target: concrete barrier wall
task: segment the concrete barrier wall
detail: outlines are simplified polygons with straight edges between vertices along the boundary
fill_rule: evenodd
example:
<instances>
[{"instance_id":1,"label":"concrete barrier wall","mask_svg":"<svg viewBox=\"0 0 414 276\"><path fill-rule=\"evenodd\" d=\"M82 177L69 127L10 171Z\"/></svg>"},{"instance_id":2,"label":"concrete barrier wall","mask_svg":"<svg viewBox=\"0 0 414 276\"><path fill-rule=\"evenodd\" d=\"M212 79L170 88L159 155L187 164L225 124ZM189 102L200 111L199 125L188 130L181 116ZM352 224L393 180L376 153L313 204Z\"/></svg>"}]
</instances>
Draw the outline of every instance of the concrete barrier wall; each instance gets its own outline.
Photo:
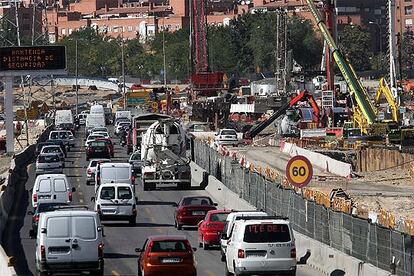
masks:
<instances>
[{"instance_id":1,"label":"concrete barrier wall","mask_svg":"<svg viewBox=\"0 0 414 276\"><path fill-rule=\"evenodd\" d=\"M352 172L352 165L347 163L336 160L325 155L308 150L302 148L290 143L283 143L280 148L282 152L289 154L291 156L301 155L306 157L313 165L327 172L337 175L345 177L349 177Z\"/></svg>"},{"instance_id":2,"label":"concrete barrier wall","mask_svg":"<svg viewBox=\"0 0 414 276\"><path fill-rule=\"evenodd\" d=\"M304 256L309 249L311 254L307 264L321 272L321 275L333 275L332 272L336 270L340 270L346 273L345 275L360 276L386 276L393 275L388 272L380 269L370 264L348 255L321 242L317 241L295 231L294 232L296 241L297 253L298 257ZM211 195L213 199L226 209L247 210L255 210L257 208L241 198L240 196L231 190L214 177L210 175L206 175L206 171L195 163L192 163L192 172L195 177L195 181L202 181L203 177L207 177L207 185L205 190Z\"/></svg>"},{"instance_id":3,"label":"concrete barrier wall","mask_svg":"<svg viewBox=\"0 0 414 276\"><path fill-rule=\"evenodd\" d=\"M21 152L15 155L10 164L9 170L6 174L6 179L3 185L0 186L0 245L2 244L2 240L3 232L7 223L9 214L13 206L16 191L21 185L25 185L28 178L27 167L34 159L34 154L37 142L46 140L52 127L48 127L39 137L36 144L28 146ZM0 275L3 276L16 275L13 267L7 267L9 257L6 254L1 246L0 247Z\"/></svg>"}]
</instances>

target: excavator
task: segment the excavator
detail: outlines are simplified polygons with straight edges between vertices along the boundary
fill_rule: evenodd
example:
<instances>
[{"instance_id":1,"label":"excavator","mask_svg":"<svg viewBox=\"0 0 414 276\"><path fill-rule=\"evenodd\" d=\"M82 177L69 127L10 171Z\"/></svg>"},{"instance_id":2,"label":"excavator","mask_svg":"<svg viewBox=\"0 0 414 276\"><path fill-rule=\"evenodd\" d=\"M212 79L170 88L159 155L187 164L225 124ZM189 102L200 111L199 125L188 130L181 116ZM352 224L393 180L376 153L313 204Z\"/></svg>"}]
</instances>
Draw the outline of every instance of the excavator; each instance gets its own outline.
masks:
<instances>
[{"instance_id":1,"label":"excavator","mask_svg":"<svg viewBox=\"0 0 414 276\"><path fill-rule=\"evenodd\" d=\"M381 96L384 95L391 109L392 115L392 120L397 123L399 124L401 121L400 110L400 106L396 99L394 98L393 94L386 81L384 78L381 78L379 83L379 87L376 94L375 101L376 104L380 104Z\"/></svg>"},{"instance_id":2,"label":"excavator","mask_svg":"<svg viewBox=\"0 0 414 276\"><path fill-rule=\"evenodd\" d=\"M320 110L315 100L311 94L307 91L302 91L295 97L281 107L268 119L252 127L249 131L244 134L244 140L247 142L251 142L251 140L272 123L282 115L284 115L286 111L290 108L294 106L299 102L304 101L308 101L312 107L314 115L313 122L319 125Z\"/></svg>"}]
</instances>

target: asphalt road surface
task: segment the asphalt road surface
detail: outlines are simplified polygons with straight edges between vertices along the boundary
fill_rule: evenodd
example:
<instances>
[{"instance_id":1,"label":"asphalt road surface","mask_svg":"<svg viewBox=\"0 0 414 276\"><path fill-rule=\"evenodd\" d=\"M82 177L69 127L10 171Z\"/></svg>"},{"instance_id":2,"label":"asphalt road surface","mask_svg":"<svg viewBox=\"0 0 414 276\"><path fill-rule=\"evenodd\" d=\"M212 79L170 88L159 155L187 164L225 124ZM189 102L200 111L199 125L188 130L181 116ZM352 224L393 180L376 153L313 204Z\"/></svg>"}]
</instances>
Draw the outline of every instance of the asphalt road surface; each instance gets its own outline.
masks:
<instances>
[{"instance_id":1,"label":"asphalt road surface","mask_svg":"<svg viewBox=\"0 0 414 276\"><path fill-rule=\"evenodd\" d=\"M105 275L137 275L137 258L136 247L141 247L147 236L161 234L169 235L174 234L182 234L188 237L193 247L198 247L197 228L185 228L181 231L175 230L173 217L174 209L172 203L177 202L185 195L208 195L205 191L195 188L189 191L178 191L174 188L144 192L140 184L140 180L137 178L136 195L139 201L136 226L130 227L127 222L104 222L105 230ZM32 210L30 199L35 177L34 170L36 165L32 164L28 169L29 178L26 184L25 190L20 192L20 196L16 198L16 203L10 217L12 221L7 228L3 237L6 251L9 256L15 256L15 267L18 275L35 275L35 251L36 239L29 239L29 231L31 227L31 216L26 213ZM90 199L94 195L93 186L86 186L86 162L83 144L84 133L80 130L77 134L78 139L76 147L69 152L66 161L66 167L64 172L77 190L74 194L74 204L87 204L93 211L93 206ZM205 251L200 248L196 251L197 269L199 275L203 276L224 275L224 263L220 261L220 252L218 248ZM119 146L119 139L113 138L116 144L115 149L115 157L111 160L119 162L127 162L128 158L125 149ZM307 266L299 266L297 275L306 276L320 275L321 273ZM193 183L194 187L197 183Z\"/></svg>"}]
</instances>

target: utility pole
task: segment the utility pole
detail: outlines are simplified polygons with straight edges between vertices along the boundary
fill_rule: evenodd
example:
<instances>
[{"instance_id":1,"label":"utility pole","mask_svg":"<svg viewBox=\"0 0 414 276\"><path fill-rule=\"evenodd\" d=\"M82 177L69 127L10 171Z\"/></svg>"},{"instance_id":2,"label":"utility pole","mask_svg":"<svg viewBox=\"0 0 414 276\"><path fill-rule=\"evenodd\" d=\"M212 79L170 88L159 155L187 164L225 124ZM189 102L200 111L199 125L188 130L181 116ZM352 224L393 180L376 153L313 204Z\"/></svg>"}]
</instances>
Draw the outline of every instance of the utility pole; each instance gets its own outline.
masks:
<instances>
[{"instance_id":1,"label":"utility pole","mask_svg":"<svg viewBox=\"0 0 414 276\"><path fill-rule=\"evenodd\" d=\"M78 86L78 41L76 38L75 43L75 85L76 101L76 105L75 109L76 117L78 117L78 107L79 103Z\"/></svg>"},{"instance_id":2,"label":"utility pole","mask_svg":"<svg viewBox=\"0 0 414 276\"><path fill-rule=\"evenodd\" d=\"M126 111L127 107L126 91L125 82L125 66L124 49L124 42L123 31L123 27L122 25L121 40L122 38L121 45L121 51L122 67L123 85L123 93L124 101L123 99L124 104L124 108Z\"/></svg>"},{"instance_id":3,"label":"utility pole","mask_svg":"<svg viewBox=\"0 0 414 276\"><path fill-rule=\"evenodd\" d=\"M163 67L164 75L163 73L164 81L164 87L167 88L167 76L166 65L166 61L165 44L165 17L163 17Z\"/></svg>"}]
</instances>

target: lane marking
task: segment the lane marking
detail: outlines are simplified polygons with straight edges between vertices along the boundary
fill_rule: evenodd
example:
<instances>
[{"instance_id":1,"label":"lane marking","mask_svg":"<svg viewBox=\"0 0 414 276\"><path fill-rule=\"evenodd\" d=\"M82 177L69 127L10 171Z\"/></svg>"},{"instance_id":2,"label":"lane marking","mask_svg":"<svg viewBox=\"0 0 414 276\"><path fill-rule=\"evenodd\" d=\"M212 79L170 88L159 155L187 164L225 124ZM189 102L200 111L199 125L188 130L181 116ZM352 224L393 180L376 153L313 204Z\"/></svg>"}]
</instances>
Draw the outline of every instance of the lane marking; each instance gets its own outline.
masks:
<instances>
[{"instance_id":1,"label":"lane marking","mask_svg":"<svg viewBox=\"0 0 414 276\"><path fill-rule=\"evenodd\" d=\"M112 275L118 276L122 275L117 272L118 271L113 270L111 271L112 273Z\"/></svg>"},{"instance_id":2,"label":"lane marking","mask_svg":"<svg viewBox=\"0 0 414 276\"><path fill-rule=\"evenodd\" d=\"M212 276L216 276L216 274L209 270L208 270L206 271L205 271L207 275Z\"/></svg>"},{"instance_id":3,"label":"lane marking","mask_svg":"<svg viewBox=\"0 0 414 276\"><path fill-rule=\"evenodd\" d=\"M81 203L84 203L84 200L83 199L79 199L80 204Z\"/></svg>"}]
</instances>

